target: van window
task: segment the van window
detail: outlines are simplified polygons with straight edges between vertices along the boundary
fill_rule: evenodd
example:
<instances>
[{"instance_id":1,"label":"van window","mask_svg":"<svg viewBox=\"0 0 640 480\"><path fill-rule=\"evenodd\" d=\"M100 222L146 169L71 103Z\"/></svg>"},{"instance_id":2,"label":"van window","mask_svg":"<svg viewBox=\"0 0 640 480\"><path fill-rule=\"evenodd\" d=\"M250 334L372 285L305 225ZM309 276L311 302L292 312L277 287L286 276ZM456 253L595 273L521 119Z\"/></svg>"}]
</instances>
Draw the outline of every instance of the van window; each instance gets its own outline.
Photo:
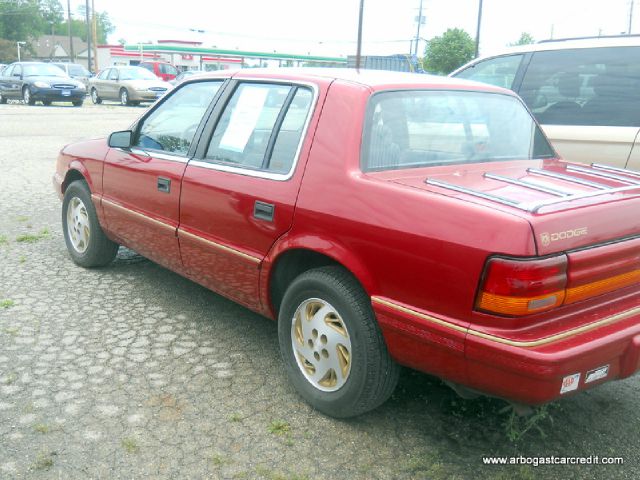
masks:
<instances>
[{"instance_id":1,"label":"van window","mask_svg":"<svg viewBox=\"0 0 640 480\"><path fill-rule=\"evenodd\" d=\"M514 79L524 56L523 54L502 56L485 60L478 63L458 73L456 77L482 82L509 89L512 88Z\"/></svg>"},{"instance_id":2,"label":"van window","mask_svg":"<svg viewBox=\"0 0 640 480\"><path fill-rule=\"evenodd\" d=\"M525 75L519 93L529 106L540 123L554 125L619 126L640 126L640 47L605 47L601 48L573 49L537 52L533 56Z\"/></svg>"}]
</instances>

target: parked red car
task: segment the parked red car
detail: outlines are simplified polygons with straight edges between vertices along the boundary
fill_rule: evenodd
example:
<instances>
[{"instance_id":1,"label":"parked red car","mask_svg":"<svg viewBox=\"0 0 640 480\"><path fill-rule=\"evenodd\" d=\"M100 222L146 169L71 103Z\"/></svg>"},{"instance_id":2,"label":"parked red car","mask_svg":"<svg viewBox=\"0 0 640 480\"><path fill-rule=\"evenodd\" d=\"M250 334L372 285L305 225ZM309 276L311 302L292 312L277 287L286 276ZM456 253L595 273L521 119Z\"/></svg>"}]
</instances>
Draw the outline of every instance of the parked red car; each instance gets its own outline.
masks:
<instances>
[{"instance_id":1,"label":"parked red car","mask_svg":"<svg viewBox=\"0 0 640 480\"><path fill-rule=\"evenodd\" d=\"M480 392L525 404L540 404L638 371L640 358L640 173L606 166L570 164L560 160L519 98L510 91L467 81L399 73L291 69L214 74L183 83L141 117L131 130L112 133L111 138L68 145L59 155L53 183L62 200L63 231L71 259L87 268L111 263L121 244L279 323L279 343L287 373L300 395L321 412L338 417L354 416L382 404L395 389L400 364L439 376L460 393Z\"/></svg>"},{"instance_id":2,"label":"parked red car","mask_svg":"<svg viewBox=\"0 0 640 480\"><path fill-rule=\"evenodd\" d=\"M176 67L170 63L158 61L146 61L141 63L137 66L144 68L148 70L154 74L159 78L165 81L174 80L179 73Z\"/></svg>"}]
</instances>

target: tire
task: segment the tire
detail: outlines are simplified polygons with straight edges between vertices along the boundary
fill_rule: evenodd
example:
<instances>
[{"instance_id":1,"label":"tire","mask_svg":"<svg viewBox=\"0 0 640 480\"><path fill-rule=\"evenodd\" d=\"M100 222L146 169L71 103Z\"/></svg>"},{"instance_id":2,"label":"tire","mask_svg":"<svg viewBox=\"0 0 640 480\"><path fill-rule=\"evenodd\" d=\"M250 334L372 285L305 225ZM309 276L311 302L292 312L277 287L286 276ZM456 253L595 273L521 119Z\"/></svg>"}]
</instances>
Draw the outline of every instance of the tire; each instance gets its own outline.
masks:
<instances>
[{"instance_id":1,"label":"tire","mask_svg":"<svg viewBox=\"0 0 640 480\"><path fill-rule=\"evenodd\" d=\"M26 106L27 105L33 106L35 104L35 100L32 96L30 90L28 86L24 86L22 93L23 100Z\"/></svg>"},{"instance_id":2,"label":"tire","mask_svg":"<svg viewBox=\"0 0 640 480\"><path fill-rule=\"evenodd\" d=\"M130 104L134 106L139 106L141 102L139 101L130 101Z\"/></svg>"},{"instance_id":3,"label":"tire","mask_svg":"<svg viewBox=\"0 0 640 480\"><path fill-rule=\"evenodd\" d=\"M100 98L96 89L94 87L91 91L91 99L94 104L100 104L102 103L102 99Z\"/></svg>"},{"instance_id":4,"label":"tire","mask_svg":"<svg viewBox=\"0 0 640 480\"><path fill-rule=\"evenodd\" d=\"M282 301L278 322L278 332L281 353L287 375L300 396L316 409L327 415L338 418L352 417L376 408L389 398L397 384L400 368L390 357L374 315L369 298L355 278L341 267L331 266L307 271L295 279L288 288Z\"/></svg>"},{"instance_id":5,"label":"tire","mask_svg":"<svg viewBox=\"0 0 640 480\"><path fill-rule=\"evenodd\" d=\"M84 100L75 100L77 101L72 101L73 106L75 107L79 107L83 105Z\"/></svg>"},{"instance_id":6,"label":"tire","mask_svg":"<svg viewBox=\"0 0 640 480\"><path fill-rule=\"evenodd\" d=\"M52 101L48 100L43 100L43 102L42 102L44 106L50 106L52 103Z\"/></svg>"},{"instance_id":7,"label":"tire","mask_svg":"<svg viewBox=\"0 0 640 480\"><path fill-rule=\"evenodd\" d=\"M5 96L2 95L2 93L0 93L0 104L6 104L8 100Z\"/></svg>"},{"instance_id":8,"label":"tire","mask_svg":"<svg viewBox=\"0 0 640 480\"><path fill-rule=\"evenodd\" d=\"M118 249L118 245L107 238L100 226L92 200L89 188L85 181L78 180L71 183L65 191L62 207L62 222L63 232L67 249L73 261L77 264L84 267L96 267L108 265L116 256Z\"/></svg>"},{"instance_id":9,"label":"tire","mask_svg":"<svg viewBox=\"0 0 640 480\"><path fill-rule=\"evenodd\" d=\"M125 106L130 105L129 93L127 89L123 87L120 91L120 101L121 105Z\"/></svg>"}]
</instances>

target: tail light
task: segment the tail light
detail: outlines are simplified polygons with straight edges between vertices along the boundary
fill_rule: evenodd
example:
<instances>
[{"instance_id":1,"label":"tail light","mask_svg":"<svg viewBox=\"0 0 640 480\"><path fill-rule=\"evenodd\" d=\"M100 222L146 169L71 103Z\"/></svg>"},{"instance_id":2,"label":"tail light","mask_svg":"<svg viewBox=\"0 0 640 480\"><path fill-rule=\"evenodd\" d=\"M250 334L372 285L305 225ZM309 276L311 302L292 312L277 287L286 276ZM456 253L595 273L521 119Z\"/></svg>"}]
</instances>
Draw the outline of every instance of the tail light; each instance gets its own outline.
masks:
<instances>
[{"instance_id":1,"label":"tail light","mask_svg":"<svg viewBox=\"0 0 640 480\"><path fill-rule=\"evenodd\" d=\"M502 315L521 316L548 310L562 305L565 299L567 283L567 258L564 254L556 257L540 259L518 259L494 257L487 261L476 303L476 309Z\"/></svg>"}]
</instances>

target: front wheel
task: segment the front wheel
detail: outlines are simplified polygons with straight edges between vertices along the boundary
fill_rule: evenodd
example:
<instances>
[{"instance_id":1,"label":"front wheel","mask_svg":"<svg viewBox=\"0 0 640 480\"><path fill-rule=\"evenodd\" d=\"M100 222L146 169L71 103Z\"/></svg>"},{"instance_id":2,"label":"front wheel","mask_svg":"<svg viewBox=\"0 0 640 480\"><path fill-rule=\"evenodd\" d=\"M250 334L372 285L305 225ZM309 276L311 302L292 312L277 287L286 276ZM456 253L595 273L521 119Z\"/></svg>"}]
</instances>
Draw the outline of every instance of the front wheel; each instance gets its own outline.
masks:
<instances>
[{"instance_id":1,"label":"front wheel","mask_svg":"<svg viewBox=\"0 0 640 480\"><path fill-rule=\"evenodd\" d=\"M93 103L96 104L100 104L102 103L102 99L99 96L97 91L94 87L91 91L91 98Z\"/></svg>"},{"instance_id":2,"label":"front wheel","mask_svg":"<svg viewBox=\"0 0 640 480\"><path fill-rule=\"evenodd\" d=\"M341 418L355 416L375 408L388 399L397 384L400 367L391 359L378 326L368 297L356 279L348 272L340 267L330 266L307 271L294 280L285 293L279 314L278 325L280 349L288 376L299 394L316 409L330 416Z\"/></svg>"},{"instance_id":3,"label":"front wheel","mask_svg":"<svg viewBox=\"0 0 640 480\"><path fill-rule=\"evenodd\" d=\"M72 101L73 106L78 107L82 106L83 104L83 100L74 100L76 101Z\"/></svg>"},{"instance_id":4,"label":"front wheel","mask_svg":"<svg viewBox=\"0 0 640 480\"><path fill-rule=\"evenodd\" d=\"M35 104L35 100L31 94L30 90L28 86L23 87L23 100L26 105L28 105L32 106Z\"/></svg>"},{"instance_id":5,"label":"front wheel","mask_svg":"<svg viewBox=\"0 0 640 480\"><path fill-rule=\"evenodd\" d=\"M69 253L73 261L77 264L84 267L94 267L108 265L115 257L118 250L118 245L107 238L100 226L87 184L81 180L70 183L65 192L62 207L62 223L65 242Z\"/></svg>"},{"instance_id":6,"label":"front wheel","mask_svg":"<svg viewBox=\"0 0 640 480\"><path fill-rule=\"evenodd\" d=\"M128 90L124 88L120 90L120 101L121 105L126 106L130 104L129 95Z\"/></svg>"}]
</instances>

